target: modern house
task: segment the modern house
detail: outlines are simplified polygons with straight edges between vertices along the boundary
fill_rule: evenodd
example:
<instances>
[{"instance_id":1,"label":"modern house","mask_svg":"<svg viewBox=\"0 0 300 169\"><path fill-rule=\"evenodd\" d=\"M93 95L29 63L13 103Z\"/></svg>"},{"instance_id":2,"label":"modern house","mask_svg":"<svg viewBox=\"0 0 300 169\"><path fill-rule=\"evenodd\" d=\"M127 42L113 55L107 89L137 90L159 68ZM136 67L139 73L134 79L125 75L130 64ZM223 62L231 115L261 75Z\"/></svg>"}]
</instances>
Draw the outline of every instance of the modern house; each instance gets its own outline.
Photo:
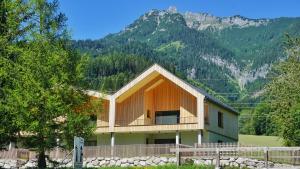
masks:
<instances>
[{"instance_id":1,"label":"modern house","mask_svg":"<svg viewBox=\"0 0 300 169\"><path fill-rule=\"evenodd\" d=\"M136 144L164 144L168 143L173 144L186 144L193 145L194 143L217 142L238 142L238 112L233 109L229 106L219 101L202 90L189 84L158 65L154 64L140 75L112 95L107 95L93 91L87 91L90 96L103 99L103 112L97 115L97 122L96 137L86 142L91 145L103 145Z\"/></svg>"}]
</instances>

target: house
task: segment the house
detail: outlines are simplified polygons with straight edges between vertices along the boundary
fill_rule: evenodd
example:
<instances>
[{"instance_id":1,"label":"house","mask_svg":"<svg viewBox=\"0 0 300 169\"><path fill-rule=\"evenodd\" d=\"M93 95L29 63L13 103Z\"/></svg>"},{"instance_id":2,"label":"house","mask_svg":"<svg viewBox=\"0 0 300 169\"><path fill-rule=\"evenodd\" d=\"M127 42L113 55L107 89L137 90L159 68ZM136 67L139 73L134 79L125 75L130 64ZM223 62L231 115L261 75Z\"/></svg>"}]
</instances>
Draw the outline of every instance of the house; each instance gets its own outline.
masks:
<instances>
[{"instance_id":1,"label":"house","mask_svg":"<svg viewBox=\"0 0 300 169\"><path fill-rule=\"evenodd\" d=\"M97 128L95 132L96 136L87 142L90 145L108 145L133 144L185 144L192 145L195 143L218 142L238 142L238 112L233 109L229 106L219 101L202 90L191 85L177 77L157 64L155 64L112 95L107 95L92 91L88 91L89 95L94 97L103 98L103 112L97 115Z\"/></svg>"}]
</instances>

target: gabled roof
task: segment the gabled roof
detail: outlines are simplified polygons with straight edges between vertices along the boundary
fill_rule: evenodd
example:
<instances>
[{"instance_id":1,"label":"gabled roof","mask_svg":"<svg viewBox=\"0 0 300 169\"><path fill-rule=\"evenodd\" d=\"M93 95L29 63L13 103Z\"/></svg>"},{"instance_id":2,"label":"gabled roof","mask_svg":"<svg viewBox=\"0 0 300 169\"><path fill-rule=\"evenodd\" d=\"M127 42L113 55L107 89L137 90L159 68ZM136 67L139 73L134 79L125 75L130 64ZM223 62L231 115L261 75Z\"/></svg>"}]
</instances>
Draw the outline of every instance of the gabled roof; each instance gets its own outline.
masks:
<instances>
[{"instance_id":1,"label":"gabled roof","mask_svg":"<svg viewBox=\"0 0 300 169\"><path fill-rule=\"evenodd\" d=\"M194 86L179 78L165 69L159 65L155 64L143 72L134 79L112 95L104 95L98 92L93 91L89 91L88 94L92 96L98 97L102 95L103 96L105 96L105 99L116 98L121 97L122 95L130 90L133 90L134 87L143 84L143 82L146 83L149 81L149 77L154 77L159 74L163 76L191 94L196 97L200 94L204 96L206 100L208 100L234 113L238 114L238 112L234 109L228 105L225 104L220 101L203 90Z\"/></svg>"}]
</instances>

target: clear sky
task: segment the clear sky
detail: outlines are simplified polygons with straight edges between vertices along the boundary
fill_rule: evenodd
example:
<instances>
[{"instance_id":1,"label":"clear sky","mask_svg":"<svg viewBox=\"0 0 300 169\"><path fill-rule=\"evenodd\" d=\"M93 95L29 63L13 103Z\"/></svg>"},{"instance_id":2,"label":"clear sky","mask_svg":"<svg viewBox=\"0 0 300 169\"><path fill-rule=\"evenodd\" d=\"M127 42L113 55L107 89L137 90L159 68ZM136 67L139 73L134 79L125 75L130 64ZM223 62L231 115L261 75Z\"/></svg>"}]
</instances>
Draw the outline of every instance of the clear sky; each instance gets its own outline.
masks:
<instances>
[{"instance_id":1,"label":"clear sky","mask_svg":"<svg viewBox=\"0 0 300 169\"><path fill-rule=\"evenodd\" d=\"M206 12L218 16L224 16L241 15L250 18L265 18L288 17L300 17L300 0L60 0L61 11L67 15L68 19L68 26L72 33L73 39L99 39L110 33L115 33L125 28L125 26L131 23L146 12L152 9L166 9L170 6L176 6L179 12L184 12L188 11L197 12Z\"/></svg>"}]
</instances>

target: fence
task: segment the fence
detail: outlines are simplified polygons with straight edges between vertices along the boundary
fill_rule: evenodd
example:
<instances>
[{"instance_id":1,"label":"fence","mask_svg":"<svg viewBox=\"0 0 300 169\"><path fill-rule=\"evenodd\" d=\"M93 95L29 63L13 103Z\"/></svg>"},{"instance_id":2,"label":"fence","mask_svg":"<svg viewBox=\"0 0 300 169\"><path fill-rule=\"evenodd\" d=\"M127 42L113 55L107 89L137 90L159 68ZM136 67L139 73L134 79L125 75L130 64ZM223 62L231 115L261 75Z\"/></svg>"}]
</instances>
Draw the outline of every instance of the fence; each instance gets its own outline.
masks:
<instances>
[{"instance_id":1,"label":"fence","mask_svg":"<svg viewBox=\"0 0 300 169\"><path fill-rule=\"evenodd\" d=\"M246 146L235 143L210 143L206 144L197 144L193 147L185 148L177 147L170 150L175 153L177 158L179 162L181 158L185 158L189 157L198 158L214 158L219 159L225 157L238 157L249 158L266 161L266 165L269 161L282 163L296 165L300 165L300 147L262 147Z\"/></svg>"},{"instance_id":2,"label":"fence","mask_svg":"<svg viewBox=\"0 0 300 169\"><path fill-rule=\"evenodd\" d=\"M176 154L170 152L171 147L172 148L176 148L174 144L135 144L131 145L116 145L112 147L107 145L97 146L88 146L84 147L84 158L99 157L117 157L122 158L142 156L173 156ZM36 154L35 152L24 149L12 149L8 151L0 151L0 159L16 159L20 158L20 154L23 154L23 159L31 159L36 158ZM63 150L58 148L57 148L45 153L51 158L49 159L63 159L67 156L69 158L71 158L72 154L70 157L70 151Z\"/></svg>"},{"instance_id":3,"label":"fence","mask_svg":"<svg viewBox=\"0 0 300 169\"><path fill-rule=\"evenodd\" d=\"M97 157L115 157L126 158L140 156L173 156L177 155L176 152L180 153L181 157L205 158L228 157L240 157L257 159L296 165L300 165L300 147L262 147L246 146L235 143L207 143L205 144L196 144L193 146L185 145L181 145L176 146L173 144L146 144L124 145L116 145L112 147L107 145L99 146L86 146L84 149L84 158ZM36 158L36 153L32 151L25 149L12 149L8 151L0 151L0 159L31 159ZM63 150L58 148L46 153L52 159L63 159L69 154L68 158L72 158L72 152Z\"/></svg>"}]
</instances>

